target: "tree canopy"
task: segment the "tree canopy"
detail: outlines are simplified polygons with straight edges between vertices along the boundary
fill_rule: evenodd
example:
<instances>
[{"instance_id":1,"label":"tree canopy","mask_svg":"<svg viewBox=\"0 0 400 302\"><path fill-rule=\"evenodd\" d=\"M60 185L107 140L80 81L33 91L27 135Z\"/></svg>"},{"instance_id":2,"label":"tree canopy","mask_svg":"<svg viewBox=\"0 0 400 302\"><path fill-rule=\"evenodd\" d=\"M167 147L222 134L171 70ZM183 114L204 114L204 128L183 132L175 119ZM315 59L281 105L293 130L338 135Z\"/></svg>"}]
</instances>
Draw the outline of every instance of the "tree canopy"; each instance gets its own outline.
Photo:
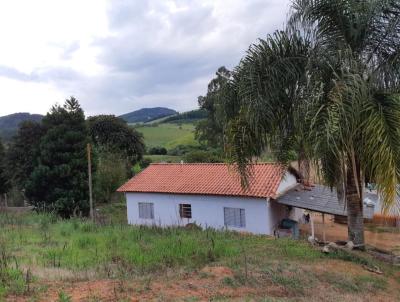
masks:
<instances>
[{"instance_id":1,"label":"tree canopy","mask_svg":"<svg viewBox=\"0 0 400 302\"><path fill-rule=\"evenodd\" d=\"M42 120L44 130L44 134L40 142L38 164L32 172L26 188L26 195L32 204L39 208L47 210L53 210L63 217L69 217L75 214L80 214L86 215L89 209L88 198L88 187L86 147L88 140L87 130L84 113L76 99L73 97L65 101L63 106L56 105L50 111Z\"/></svg>"},{"instance_id":2,"label":"tree canopy","mask_svg":"<svg viewBox=\"0 0 400 302\"><path fill-rule=\"evenodd\" d=\"M6 154L7 176L12 185L17 187L20 189L25 189L28 180L35 167L38 163L40 143L42 137L44 133L44 129L41 124L42 123L31 121L26 121L21 123L16 135L12 139L7 150Z\"/></svg>"},{"instance_id":3,"label":"tree canopy","mask_svg":"<svg viewBox=\"0 0 400 302\"><path fill-rule=\"evenodd\" d=\"M223 89L231 76L231 72L224 67L220 67L216 73L216 77L209 82L206 96L199 96L198 99L199 109L208 113L206 119L199 121L196 126L196 139L212 147L223 147L223 109L221 105L220 97Z\"/></svg>"},{"instance_id":4,"label":"tree canopy","mask_svg":"<svg viewBox=\"0 0 400 302\"><path fill-rule=\"evenodd\" d=\"M227 149L232 161L236 163L245 179L249 172L248 166L266 147L277 151L279 160L286 164L288 150L294 150L319 166L324 182L345 192L348 211L349 237L357 245L363 246L363 186L366 175L376 183L387 211L395 203L397 185L400 179L400 102L399 93L400 53L400 5L398 1L306 0L295 0L292 4L292 9L287 28L277 32L251 47L234 72L224 91Z\"/></svg>"},{"instance_id":5,"label":"tree canopy","mask_svg":"<svg viewBox=\"0 0 400 302\"><path fill-rule=\"evenodd\" d=\"M6 193L8 188L8 181L6 176L5 157L5 150L2 142L0 139L0 194Z\"/></svg>"},{"instance_id":6,"label":"tree canopy","mask_svg":"<svg viewBox=\"0 0 400 302\"><path fill-rule=\"evenodd\" d=\"M116 152L124 154L129 160L131 164L134 164L141 159L145 151L145 147L143 139L143 135L130 126L123 120L112 115L100 115L88 118L88 128L91 139L97 147L106 149L112 152Z\"/></svg>"}]
</instances>

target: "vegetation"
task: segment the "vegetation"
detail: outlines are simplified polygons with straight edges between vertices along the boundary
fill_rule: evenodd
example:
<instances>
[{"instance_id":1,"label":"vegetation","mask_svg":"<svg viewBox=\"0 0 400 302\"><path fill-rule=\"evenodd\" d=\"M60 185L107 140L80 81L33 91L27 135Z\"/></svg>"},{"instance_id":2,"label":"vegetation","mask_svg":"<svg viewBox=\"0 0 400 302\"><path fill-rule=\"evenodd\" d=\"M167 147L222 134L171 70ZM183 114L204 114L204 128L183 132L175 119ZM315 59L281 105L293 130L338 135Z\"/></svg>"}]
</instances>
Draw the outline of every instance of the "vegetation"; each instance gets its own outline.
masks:
<instances>
[{"instance_id":1,"label":"vegetation","mask_svg":"<svg viewBox=\"0 0 400 302\"><path fill-rule=\"evenodd\" d=\"M144 158L144 160L148 160L150 164L151 163L180 163L183 159L183 157L181 156L169 155L146 155Z\"/></svg>"},{"instance_id":2,"label":"vegetation","mask_svg":"<svg viewBox=\"0 0 400 302\"><path fill-rule=\"evenodd\" d=\"M131 174L130 165L127 165L127 160L119 153L114 153L102 151L96 153L97 160L96 169L93 177L93 181L94 185L93 192L94 199L97 204L102 203L106 203L111 202L119 197L116 191L128 178Z\"/></svg>"},{"instance_id":3,"label":"vegetation","mask_svg":"<svg viewBox=\"0 0 400 302\"><path fill-rule=\"evenodd\" d=\"M8 184L5 172L6 171L5 164L5 153L3 144L0 138L0 194L6 193L8 188Z\"/></svg>"},{"instance_id":4,"label":"vegetation","mask_svg":"<svg viewBox=\"0 0 400 302\"><path fill-rule=\"evenodd\" d=\"M180 124L185 123L192 123L207 118L207 113L206 111L201 109L196 109L198 110L193 110L181 113L165 118L162 122L167 123L176 123Z\"/></svg>"},{"instance_id":5,"label":"vegetation","mask_svg":"<svg viewBox=\"0 0 400 302\"><path fill-rule=\"evenodd\" d=\"M141 132L143 135L145 144L147 148L158 147L163 147L169 150L179 145L199 145L194 138L194 132L195 126L192 124L183 124L181 125L169 123L160 123L162 124L147 125L143 125L136 127L137 131Z\"/></svg>"},{"instance_id":6,"label":"vegetation","mask_svg":"<svg viewBox=\"0 0 400 302\"><path fill-rule=\"evenodd\" d=\"M227 150L232 161L236 162L246 181L247 167L255 156L259 156L267 147L278 150L278 159L287 163L289 151L296 150L300 160L305 161L312 160L321 167L321 175L326 183L345 193L348 211L349 239L362 248L364 244L362 203L362 190L366 177L376 182L387 209L395 202L400 173L400 136L399 60L400 38L400 25L397 21L400 15L400 7L396 1L350 1L342 0L306 1L294 1L288 27L283 31L278 31L250 48L247 55L235 70L223 90L228 146Z\"/></svg>"},{"instance_id":7,"label":"vegetation","mask_svg":"<svg viewBox=\"0 0 400 302\"><path fill-rule=\"evenodd\" d=\"M34 169L38 164L40 152L40 141L45 131L44 127L38 122L27 121L22 123L21 123L17 132L10 142L6 154L6 174L9 185L19 191L26 188L27 184Z\"/></svg>"},{"instance_id":8,"label":"vegetation","mask_svg":"<svg viewBox=\"0 0 400 302\"><path fill-rule=\"evenodd\" d=\"M224 119L224 110L225 110L221 101L223 90L231 76L231 72L224 67L220 67L216 73L216 77L209 82L206 96L199 96L198 100L199 106L203 111L207 112L207 118L199 122L196 126L196 138L201 142L203 142L212 147L222 147L224 141L223 137Z\"/></svg>"},{"instance_id":9,"label":"vegetation","mask_svg":"<svg viewBox=\"0 0 400 302\"><path fill-rule=\"evenodd\" d=\"M26 294L30 297L48 296L46 287L56 286L56 299L73 299L65 288L60 289L58 280L63 280L63 284L69 280L74 282L74 287L78 285L77 281L94 282L98 280L113 279L124 288L128 288L128 282L139 280L132 295L136 296L151 291L153 279L161 278L162 284L172 277L175 284L181 284L186 279L195 277L221 288L227 294L227 289L245 288L257 297L264 297L274 293L270 288L280 288L279 297L315 297L315 287L324 286L324 295L330 294L337 298L343 295L375 295L389 287L389 280L394 272L393 268L377 262L364 255L357 258L339 254L325 255L304 242L287 239L274 240L264 236L242 235L238 233L207 229L203 231L197 228L180 228L136 227L126 225L122 219L126 219L124 206L109 205L100 208L100 212L119 218L112 219L113 225L99 219L99 224L77 218L63 220L48 214L0 214L0 226L3 230L0 236L0 297ZM377 276L362 269L361 265L373 266L378 264L385 272L384 276ZM204 266L217 266L233 272L216 279L212 269L204 270ZM335 272L320 269L328 265L337 268ZM354 275L347 272L349 266L360 273ZM36 277L35 272L46 272L45 277ZM114 291L122 291L118 286ZM198 286L191 280L192 286ZM50 280L56 281L53 285Z\"/></svg>"},{"instance_id":10,"label":"vegetation","mask_svg":"<svg viewBox=\"0 0 400 302\"><path fill-rule=\"evenodd\" d=\"M89 135L97 150L104 152L117 153L125 157L130 164L134 164L140 160L144 152L145 148L142 135L133 128L128 126L126 122L121 119L111 115L100 115L98 116L91 117L87 119Z\"/></svg>"},{"instance_id":11,"label":"vegetation","mask_svg":"<svg viewBox=\"0 0 400 302\"><path fill-rule=\"evenodd\" d=\"M143 108L120 116L120 118L131 124L140 123L144 123L159 119L165 117L171 116L176 114L178 113L174 110L167 108L161 107L157 107L155 108Z\"/></svg>"},{"instance_id":12,"label":"vegetation","mask_svg":"<svg viewBox=\"0 0 400 302\"><path fill-rule=\"evenodd\" d=\"M184 161L188 163L216 163L223 162L223 160L220 155L220 152L216 151L206 150L196 150L189 152L184 155Z\"/></svg>"},{"instance_id":13,"label":"vegetation","mask_svg":"<svg viewBox=\"0 0 400 302\"><path fill-rule=\"evenodd\" d=\"M167 149L163 147L153 147L148 150L148 154L153 155L166 155L167 153Z\"/></svg>"},{"instance_id":14,"label":"vegetation","mask_svg":"<svg viewBox=\"0 0 400 302\"><path fill-rule=\"evenodd\" d=\"M38 164L33 170L26 187L26 195L35 207L48 211L54 211L63 217L69 217L75 214L81 213L85 216L89 211L88 194L86 146L88 138L84 114L76 98L72 98L66 101L63 107L55 105L42 121L43 127L45 132L40 142Z\"/></svg>"}]
</instances>

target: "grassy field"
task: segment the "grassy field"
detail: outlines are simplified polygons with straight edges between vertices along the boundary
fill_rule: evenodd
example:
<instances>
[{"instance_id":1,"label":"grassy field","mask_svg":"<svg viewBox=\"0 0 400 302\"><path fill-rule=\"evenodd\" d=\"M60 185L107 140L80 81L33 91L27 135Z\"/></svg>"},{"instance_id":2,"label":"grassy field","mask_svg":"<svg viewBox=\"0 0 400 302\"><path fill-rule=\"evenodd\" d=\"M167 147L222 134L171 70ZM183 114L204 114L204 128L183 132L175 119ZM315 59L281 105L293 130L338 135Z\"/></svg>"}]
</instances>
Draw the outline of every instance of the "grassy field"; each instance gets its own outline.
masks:
<instances>
[{"instance_id":1,"label":"grassy field","mask_svg":"<svg viewBox=\"0 0 400 302\"><path fill-rule=\"evenodd\" d=\"M160 146L171 149L179 145L196 145L198 144L194 137L194 130L195 126L192 124L184 124L180 125L171 123L162 123L155 126L139 126L136 128L139 132L143 133L146 146L148 148Z\"/></svg>"},{"instance_id":2,"label":"grassy field","mask_svg":"<svg viewBox=\"0 0 400 302\"><path fill-rule=\"evenodd\" d=\"M0 214L0 301L133 301L151 300L160 301L337 301L397 301L400 297L400 275L398 270L364 256L350 256L346 254L333 254L325 255L305 242L280 239L276 240L265 236L242 235L237 233L208 229L203 231L196 228L153 228L128 226L118 220L124 221L124 209L122 205L104 207L103 212L116 217L111 224L94 224L86 220L76 219L64 221L50 215L24 214ZM377 265L384 271L384 275L376 275L364 269Z\"/></svg>"}]
</instances>

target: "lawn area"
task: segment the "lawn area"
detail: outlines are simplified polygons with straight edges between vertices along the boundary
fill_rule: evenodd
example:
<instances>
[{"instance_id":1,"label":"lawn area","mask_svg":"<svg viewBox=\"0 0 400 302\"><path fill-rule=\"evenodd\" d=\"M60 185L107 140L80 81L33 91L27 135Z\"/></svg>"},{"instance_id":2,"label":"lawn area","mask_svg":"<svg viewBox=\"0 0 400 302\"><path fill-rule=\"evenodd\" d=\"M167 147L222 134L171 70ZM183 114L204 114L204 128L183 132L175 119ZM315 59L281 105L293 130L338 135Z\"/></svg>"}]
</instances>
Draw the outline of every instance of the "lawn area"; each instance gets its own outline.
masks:
<instances>
[{"instance_id":1,"label":"lawn area","mask_svg":"<svg viewBox=\"0 0 400 302\"><path fill-rule=\"evenodd\" d=\"M337 301L397 301L400 297L400 275L398 270L365 256L355 257L339 254L325 255L304 241L296 241L207 229L189 228L166 228L129 226L123 223L95 224L83 219L60 220L52 215L26 214L0 214L0 301L141 301L145 300L168 301ZM116 208L106 207L105 212L120 218L123 208L120 203ZM383 271L384 275L376 275L364 269L363 265L371 266L378 265Z\"/></svg>"},{"instance_id":2,"label":"lawn area","mask_svg":"<svg viewBox=\"0 0 400 302\"><path fill-rule=\"evenodd\" d=\"M194 124L184 124L180 125L172 123L163 123L152 126L139 126L135 128L143 134L146 146L148 148L160 146L171 149L179 145L197 145L198 143L194 138L194 131L195 127Z\"/></svg>"}]
</instances>

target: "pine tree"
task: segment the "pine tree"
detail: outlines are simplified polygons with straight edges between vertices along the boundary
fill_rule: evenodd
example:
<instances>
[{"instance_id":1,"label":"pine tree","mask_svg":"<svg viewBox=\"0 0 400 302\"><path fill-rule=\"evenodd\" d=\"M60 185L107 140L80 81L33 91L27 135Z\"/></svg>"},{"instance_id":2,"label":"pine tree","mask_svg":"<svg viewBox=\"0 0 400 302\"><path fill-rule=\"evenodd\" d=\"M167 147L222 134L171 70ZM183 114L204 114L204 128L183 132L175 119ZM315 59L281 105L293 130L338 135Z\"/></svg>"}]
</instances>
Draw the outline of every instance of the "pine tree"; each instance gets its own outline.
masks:
<instances>
[{"instance_id":1,"label":"pine tree","mask_svg":"<svg viewBox=\"0 0 400 302\"><path fill-rule=\"evenodd\" d=\"M76 99L73 97L67 100L63 106L55 105L42 121L45 133L41 140L39 153L39 159L38 166L34 169L27 186L26 191L26 195L35 206L44 210L50 211L54 211L63 217L67 218L77 214L87 215L89 210L87 182L87 169L86 146L88 140L88 136L84 113Z\"/></svg>"}]
</instances>

